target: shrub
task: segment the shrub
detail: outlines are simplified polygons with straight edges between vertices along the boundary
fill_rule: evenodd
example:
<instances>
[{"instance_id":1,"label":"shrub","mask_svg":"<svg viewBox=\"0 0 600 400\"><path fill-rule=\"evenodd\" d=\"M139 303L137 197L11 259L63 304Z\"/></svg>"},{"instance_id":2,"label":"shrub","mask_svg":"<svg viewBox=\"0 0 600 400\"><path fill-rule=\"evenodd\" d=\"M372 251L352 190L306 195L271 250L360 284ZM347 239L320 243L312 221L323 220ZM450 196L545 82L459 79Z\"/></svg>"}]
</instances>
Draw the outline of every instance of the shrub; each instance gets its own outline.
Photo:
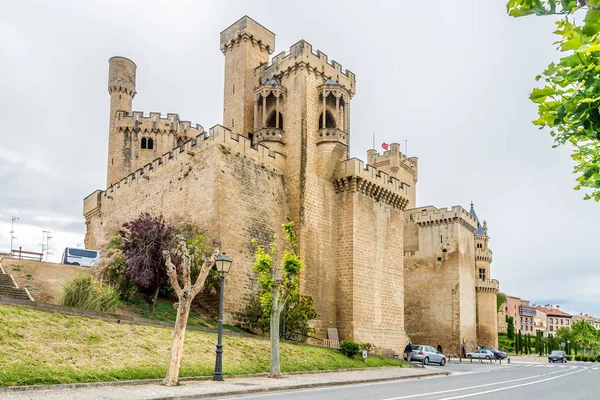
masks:
<instances>
[{"instance_id":1,"label":"shrub","mask_svg":"<svg viewBox=\"0 0 600 400\"><path fill-rule=\"evenodd\" d=\"M600 362L600 355L598 355L596 359L597 362Z\"/></svg>"},{"instance_id":2,"label":"shrub","mask_svg":"<svg viewBox=\"0 0 600 400\"><path fill-rule=\"evenodd\" d=\"M575 361L581 361L582 357L581 355L575 355Z\"/></svg>"},{"instance_id":3,"label":"shrub","mask_svg":"<svg viewBox=\"0 0 600 400\"><path fill-rule=\"evenodd\" d=\"M568 361L572 361L573 360L573 356L571 355L567 355L566 357Z\"/></svg>"},{"instance_id":4,"label":"shrub","mask_svg":"<svg viewBox=\"0 0 600 400\"><path fill-rule=\"evenodd\" d=\"M63 286L58 303L64 306L74 307L101 312L115 312L118 308L120 304L119 293L111 287L94 281L91 276L82 275L74 278Z\"/></svg>"},{"instance_id":5,"label":"shrub","mask_svg":"<svg viewBox=\"0 0 600 400\"><path fill-rule=\"evenodd\" d=\"M368 343L361 343L359 346L360 350L361 350L372 351L370 350L374 347L373 346L372 344L367 342Z\"/></svg>"},{"instance_id":6,"label":"shrub","mask_svg":"<svg viewBox=\"0 0 600 400\"><path fill-rule=\"evenodd\" d=\"M358 354L359 350L359 344L356 343L351 340L347 339L346 339L342 341L341 346L340 344L342 353L351 358L355 357Z\"/></svg>"}]
</instances>

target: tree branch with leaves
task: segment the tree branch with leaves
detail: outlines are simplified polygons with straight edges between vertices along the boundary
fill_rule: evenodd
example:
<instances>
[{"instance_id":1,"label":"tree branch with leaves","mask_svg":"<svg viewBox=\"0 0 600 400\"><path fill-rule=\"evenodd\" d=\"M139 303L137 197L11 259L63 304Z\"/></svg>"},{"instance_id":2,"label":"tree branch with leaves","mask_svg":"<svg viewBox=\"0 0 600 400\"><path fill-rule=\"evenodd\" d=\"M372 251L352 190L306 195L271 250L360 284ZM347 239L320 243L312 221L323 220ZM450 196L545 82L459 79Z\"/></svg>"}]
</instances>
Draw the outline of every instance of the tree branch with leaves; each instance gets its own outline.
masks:
<instances>
[{"instance_id":1,"label":"tree branch with leaves","mask_svg":"<svg viewBox=\"0 0 600 400\"><path fill-rule=\"evenodd\" d=\"M530 99L538 105L539 118L532 122L541 129L549 127L551 136L555 139L554 148L569 143L573 146L574 173L577 174L575 190L589 189L584 198L600 201L600 0L511 0L506 3L509 16L518 17L532 15L542 16L557 15L562 16L556 23L559 49L564 55L557 64L551 63L543 73L537 76L536 80L545 82L543 87L533 89ZM584 15L582 23L577 23L573 14L578 13Z\"/></svg>"},{"instance_id":2,"label":"tree branch with leaves","mask_svg":"<svg viewBox=\"0 0 600 400\"><path fill-rule=\"evenodd\" d=\"M298 289L299 273L304 266L296 253L296 240L293 221L282 225L286 239L292 251L285 251L282 258L280 267L273 261L276 257L276 243L272 242L268 251L258 245L256 239L251 240L256 248L253 268L258 274L258 281L263 290L260 300L264 311L270 314L270 338L271 348L270 371L269 375L272 379L281 377L280 358L280 341L279 336L280 316L291 293Z\"/></svg>"}]
</instances>

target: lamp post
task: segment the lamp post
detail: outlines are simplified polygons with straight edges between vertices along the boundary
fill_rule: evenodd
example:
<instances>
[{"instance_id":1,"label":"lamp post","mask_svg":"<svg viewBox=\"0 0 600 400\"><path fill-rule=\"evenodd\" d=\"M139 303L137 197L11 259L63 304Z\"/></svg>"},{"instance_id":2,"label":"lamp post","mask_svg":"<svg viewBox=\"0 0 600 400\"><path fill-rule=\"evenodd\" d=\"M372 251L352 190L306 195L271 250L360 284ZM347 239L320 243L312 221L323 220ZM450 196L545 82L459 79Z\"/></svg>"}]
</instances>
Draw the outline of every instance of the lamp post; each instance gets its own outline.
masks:
<instances>
[{"instance_id":1,"label":"lamp post","mask_svg":"<svg viewBox=\"0 0 600 400\"><path fill-rule=\"evenodd\" d=\"M215 266L220 275L220 289L219 310L218 333L218 342L216 348L216 359L214 375L212 379L214 381L223 381L222 364L222 328L223 312L224 292L225 276L229 271L233 261L223 252L215 261Z\"/></svg>"}]
</instances>

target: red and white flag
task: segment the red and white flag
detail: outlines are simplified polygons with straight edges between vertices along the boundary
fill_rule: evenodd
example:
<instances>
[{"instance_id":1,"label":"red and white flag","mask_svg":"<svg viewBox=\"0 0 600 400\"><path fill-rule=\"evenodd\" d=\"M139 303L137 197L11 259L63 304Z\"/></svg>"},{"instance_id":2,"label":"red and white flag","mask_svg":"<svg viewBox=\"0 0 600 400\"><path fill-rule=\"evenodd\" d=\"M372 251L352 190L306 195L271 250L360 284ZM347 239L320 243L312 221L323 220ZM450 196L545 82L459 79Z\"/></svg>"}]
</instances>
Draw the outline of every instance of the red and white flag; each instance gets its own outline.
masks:
<instances>
[{"instance_id":1,"label":"red and white flag","mask_svg":"<svg viewBox=\"0 0 600 400\"><path fill-rule=\"evenodd\" d=\"M385 143L381 143L383 144L381 145L383 149L387 151L388 149L389 151L389 144L388 144L384 142Z\"/></svg>"}]
</instances>

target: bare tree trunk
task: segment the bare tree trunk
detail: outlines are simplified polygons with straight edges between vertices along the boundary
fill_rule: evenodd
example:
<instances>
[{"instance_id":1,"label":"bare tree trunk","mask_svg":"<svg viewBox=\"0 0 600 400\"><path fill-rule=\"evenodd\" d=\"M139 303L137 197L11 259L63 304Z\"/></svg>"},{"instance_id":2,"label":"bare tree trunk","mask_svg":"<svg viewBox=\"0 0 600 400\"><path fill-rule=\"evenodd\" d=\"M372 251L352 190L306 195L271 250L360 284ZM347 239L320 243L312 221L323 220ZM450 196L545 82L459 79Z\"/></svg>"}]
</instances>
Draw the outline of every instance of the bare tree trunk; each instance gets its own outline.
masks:
<instances>
[{"instance_id":1,"label":"bare tree trunk","mask_svg":"<svg viewBox=\"0 0 600 400\"><path fill-rule=\"evenodd\" d=\"M186 328L192 301L189 291L184 291L183 296L180 298L177 310L177 315L173 335L173 340L169 365L167 374L164 383L168 386L173 386L178 384L179 372L183 355L184 343Z\"/></svg>"},{"instance_id":2,"label":"bare tree trunk","mask_svg":"<svg viewBox=\"0 0 600 400\"><path fill-rule=\"evenodd\" d=\"M158 296L160 288L158 286L152 298L152 300L150 306L150 312L153 316L155 314L157 301Z\"/></svg>"},{"instance_id":3,"label":"bare tree trunk","mask_svg":"<svg viewBox=\"0 0 600 400\"><path fill-rule=\"evenodd\" d=\"M269 378L281 378L280 363L280 355L279 322L280 317L279 296L279 290L278 285L274 285L273 292L273 296L270 323L270 338L271 350L270 371Z\"/></svg>"},{"instance_id":4,"label":"bare tree trunk","mask_svg":"<svg viewBox=\"0 0 600 400\"><path fill-rule=\"evenodd\" d=\"M170 386L178 385L180 367L183 355L184 343L186 328L192 301L195 297L202 289L209 272L214 264L215 260L221 253L221 246L220 242L215 240L213 243L215 247L212 256L205 258L195 284L191 284L191 266L194 260L194 255L190 253L185 242L184 238L180 236L178 248L174 253L179 253L182 257L182 270L183 289L179 283L176 268L171 259L171 255L169 251L163 251L168 276L179 301L177 305L177 316L173 333L173 341L168 371L164 381L165 385Z\"/></svg>"}]
</instances>

